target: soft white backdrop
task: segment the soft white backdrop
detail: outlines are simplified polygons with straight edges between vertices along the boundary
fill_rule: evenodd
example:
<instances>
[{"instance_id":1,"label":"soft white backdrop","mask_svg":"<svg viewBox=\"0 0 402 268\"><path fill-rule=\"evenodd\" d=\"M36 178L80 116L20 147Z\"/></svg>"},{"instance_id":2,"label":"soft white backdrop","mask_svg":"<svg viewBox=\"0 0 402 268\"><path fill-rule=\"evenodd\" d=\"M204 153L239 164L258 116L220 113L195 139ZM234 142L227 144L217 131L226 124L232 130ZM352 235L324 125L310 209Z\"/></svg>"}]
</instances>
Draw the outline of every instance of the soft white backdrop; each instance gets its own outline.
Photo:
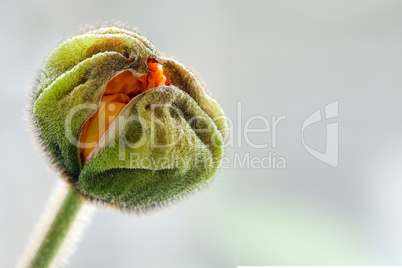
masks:
<instances>
[{"instance_id":1,"label":"soft white backdrop","mask_svg":"<svg viewBox=\"0 0 402 268\"><path fill-rule=\"evenodd\" d=\"M215 186L190 200L151 217L130 215L99 208L70 262L70 267L233 267L241 265L402 265L402 180L402 78L402 2L389 0L299 1L121 1L1 1L0 11L0 79L1 83L0 116L1 127L0 136L0 267L13 267L20 256L58 178L51 172L35 150L24 120L25 95L41 62L61 37L78 30L84 24L114 19L138 28L163 52L196 69L230 117L237 121L237 104L241 101L243 121L256 114L267 117L284 115L288 118L278 125L277 148L253 149L242 140L242 146L236 145L226 153L233 161L235 154L262 157L270 151L286 159L286 169L227 168L219 172ZM333 168L312 157L303 147L301 140L301 125L312 112L335 100L339 100L339 167ZM325 142L325 123L306 129L306 141L311 147L324 149ZM270 141L269 134L250 134L255 144ZM252 127L262 127L257 121ZM234 137L236 141L239 137L236 131Z\"/></svg>"}]
</instances>

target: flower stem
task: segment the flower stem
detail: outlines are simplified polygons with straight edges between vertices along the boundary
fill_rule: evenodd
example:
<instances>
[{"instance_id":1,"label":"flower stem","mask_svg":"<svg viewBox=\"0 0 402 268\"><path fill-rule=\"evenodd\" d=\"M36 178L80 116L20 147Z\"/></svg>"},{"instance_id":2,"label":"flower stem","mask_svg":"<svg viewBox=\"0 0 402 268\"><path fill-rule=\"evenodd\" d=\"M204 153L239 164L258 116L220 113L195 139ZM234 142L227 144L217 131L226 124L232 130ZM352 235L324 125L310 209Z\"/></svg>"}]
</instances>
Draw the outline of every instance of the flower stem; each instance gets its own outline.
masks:
<instances>
[{"instance_id":1,"label":"flower stem","mask_svg":"<svg viewBox=\"0 0 402 268\"><path fill-rule=\"evenodd\" d=\"M44 238L30 263L29 267L34 268L40 268L49 267L57 254L66 238L68 233L72 226L84 202L76 191L69 189L51 224L48 229Z\"/></svg>"}]
</instances>

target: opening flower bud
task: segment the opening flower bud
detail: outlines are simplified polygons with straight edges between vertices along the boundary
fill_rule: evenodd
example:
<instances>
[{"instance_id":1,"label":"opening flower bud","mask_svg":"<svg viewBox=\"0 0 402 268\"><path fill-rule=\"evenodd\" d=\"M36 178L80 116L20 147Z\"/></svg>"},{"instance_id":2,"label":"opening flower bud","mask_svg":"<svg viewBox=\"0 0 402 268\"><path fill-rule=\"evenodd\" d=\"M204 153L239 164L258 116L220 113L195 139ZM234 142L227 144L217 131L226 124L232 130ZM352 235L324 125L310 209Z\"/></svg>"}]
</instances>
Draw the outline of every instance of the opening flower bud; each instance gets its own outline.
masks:
<instances>
[{"instance_id":1,"label":"opening flower bud","mask_svg":"<svg viewBox=\"0 0 402 268\"><path fill-rule=\"evenodd\" d=\"M196 76L188 69L173 59L159 55L150 42L135 32L113 27L108 27L90 31L67 40L58 46L47 59L38 82L33 91L31 112L39 143L52 163L72 187L89 200L104 203L118 208L143 211L164 205L196 190L207 183L214 175L223 156L223 146L226 126L223 111L215 100L209 95Z\"/></svg>"}]
</instances>

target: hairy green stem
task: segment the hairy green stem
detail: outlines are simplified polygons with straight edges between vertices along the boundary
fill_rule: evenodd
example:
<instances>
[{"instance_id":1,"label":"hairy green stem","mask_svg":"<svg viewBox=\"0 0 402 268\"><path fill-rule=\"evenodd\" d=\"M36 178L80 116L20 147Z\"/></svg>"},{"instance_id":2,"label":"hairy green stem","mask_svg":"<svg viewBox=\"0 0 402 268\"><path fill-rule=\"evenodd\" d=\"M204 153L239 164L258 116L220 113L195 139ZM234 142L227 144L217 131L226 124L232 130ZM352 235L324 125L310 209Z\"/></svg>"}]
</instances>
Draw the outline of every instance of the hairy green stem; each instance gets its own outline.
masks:
<instances>
[{"instance_id":1,"label":"hairy green stem","mask_svg":"<svg viewBox=\"0 0 402 268\"><path fill-rule=\"evenodd\" d=\"M34 268L42 268L49 267L64 241L81 207L84 202L78 193L71 189L70 189L61 205L40 246L31 262L29 267Z\"/></svg>"}]
</instances>

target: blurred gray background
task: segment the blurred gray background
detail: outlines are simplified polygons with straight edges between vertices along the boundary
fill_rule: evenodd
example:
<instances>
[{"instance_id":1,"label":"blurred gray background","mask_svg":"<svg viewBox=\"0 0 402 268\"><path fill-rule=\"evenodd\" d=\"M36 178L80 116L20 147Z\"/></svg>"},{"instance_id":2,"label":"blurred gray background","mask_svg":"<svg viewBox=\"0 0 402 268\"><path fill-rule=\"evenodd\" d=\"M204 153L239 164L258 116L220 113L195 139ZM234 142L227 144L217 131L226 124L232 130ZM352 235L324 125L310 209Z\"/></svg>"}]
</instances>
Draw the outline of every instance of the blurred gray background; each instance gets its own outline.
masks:
<instances>
[{"instance_id":1,"label":"blurred gray background","mask_svg":"<svg viewBox=\"0 0 402 268\"><path fill-rule=\"evenodd\" d=\"M286 160L286 169L241 168L230 165L219 172L214 187L179 205L164 210L153 216L127 215L107 209L97 209L68 267L235 267L239 265L402 265L402 110L401 106L402 70L402 1L383 0L305 1L120 1L3 1L0 10L0 69L1 81L0 116L0 164L1 168L0 193L0 267L14 267L58 179L48 168L35 149L24 119L25 96L42 61L65 34L76 32L83 25L94 22L118 20L138 28L161 51L196 69L227 114L235 121L234 146L228 149L227 158L233 162L236 156L264 157L272 151ZM339 165L334 168L316 159L305 150L301 141L301 127L304 120L315 111L336 100L339 102ZM246 119L255 115L267 117L285 115L286 119L279 123L276 148L272 147L270 133L254 133L249 136L256 145L269 141L270 147L263 149L251 148L237 131L243 130ZM305 131L307 144L318 150L324 151L326 127L325 122L312 125ZM238 102L241 102L243 123L237 124ZM254 121L250 126L257 128L262 126L261 121Z\"/></svg>"}]
</instances>

